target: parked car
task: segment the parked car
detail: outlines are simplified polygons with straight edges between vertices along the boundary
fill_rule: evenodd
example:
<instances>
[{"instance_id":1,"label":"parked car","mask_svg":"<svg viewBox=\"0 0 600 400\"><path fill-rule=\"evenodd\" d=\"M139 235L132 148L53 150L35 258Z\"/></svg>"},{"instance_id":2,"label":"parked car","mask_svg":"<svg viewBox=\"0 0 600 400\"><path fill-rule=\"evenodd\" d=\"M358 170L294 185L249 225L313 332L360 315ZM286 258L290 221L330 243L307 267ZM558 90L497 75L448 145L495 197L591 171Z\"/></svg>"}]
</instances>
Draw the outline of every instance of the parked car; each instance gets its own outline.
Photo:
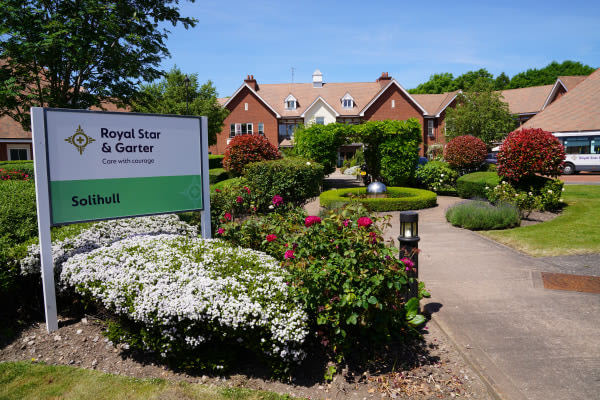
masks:
<instances>
[{"instance_id":1,"label":"parked car","mask_svg":"<svg viewBox=\"0 0 600 400\"><path fill-rule=\"evenodd\" d=\"M487 154L485 162L488 164L497 164L497 152L493 152Z\"/></svg>"}]
</instances>

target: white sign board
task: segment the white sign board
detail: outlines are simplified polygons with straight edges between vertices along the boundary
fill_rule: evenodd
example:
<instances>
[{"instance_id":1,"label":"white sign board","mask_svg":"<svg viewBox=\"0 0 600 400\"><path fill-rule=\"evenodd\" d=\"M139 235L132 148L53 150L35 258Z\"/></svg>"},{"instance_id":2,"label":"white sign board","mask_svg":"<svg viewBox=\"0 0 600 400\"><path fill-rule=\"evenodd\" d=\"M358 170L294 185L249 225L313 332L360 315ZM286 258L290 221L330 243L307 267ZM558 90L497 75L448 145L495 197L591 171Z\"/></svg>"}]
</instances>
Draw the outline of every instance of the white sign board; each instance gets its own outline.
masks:
<instances>
[{"instance_id":1,"label":"white sign board","mask_svg":"<svg viewBox=\"0 0 600 400\"><path fill-rule=\"evenodd\" d=\"M207 121L206 117L143 114L120 112L100 112L79 110L32 108L32 118L37 204L46 315L49 332L57 329L52 256L50 240L50 226L86 221L195 210L202 210L202 236L210 238L210 222Z\"/></svg>"}]
</instances>

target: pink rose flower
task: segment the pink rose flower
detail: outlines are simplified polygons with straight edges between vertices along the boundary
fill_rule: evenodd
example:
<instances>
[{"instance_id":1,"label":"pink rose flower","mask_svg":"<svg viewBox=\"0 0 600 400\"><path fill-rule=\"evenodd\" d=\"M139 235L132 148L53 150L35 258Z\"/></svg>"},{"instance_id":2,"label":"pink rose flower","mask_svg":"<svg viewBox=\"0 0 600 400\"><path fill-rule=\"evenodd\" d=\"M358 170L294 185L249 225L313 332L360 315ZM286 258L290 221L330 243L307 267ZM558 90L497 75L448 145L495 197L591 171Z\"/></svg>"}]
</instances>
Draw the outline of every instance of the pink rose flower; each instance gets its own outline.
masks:
<instances>
[{"instance_id":1,"label":"pink rose flower","mask_svg":"<svg viewBox=\"0 0 600 400\"><path fill-rule=\"evenodd\" d=\"M228 221L231 221L232 220L232 216L231 214L227 212L227 213L224 214L224 218Z\"/></svg>"},{"instance_id":2,"label":"pink rose flower","mask_svg":"<svg viewBox=\"0 0 600 400\"><path fill-rule=\"evenodd\" d=\"M277 236L273 234L268 234L266 237L267 242L271 242L277 239Z\"/></svg>"},{"instance_id":3,"label":"pink rose flower","mask_svg":"<svg viewBox=\"0 0 600 400\"><path fill-rule=\"evenodd\" d=\"M221 235L224 233L225 233L225 232L224 228L219 228L217 231L218 234Z\"/></svg>"},{"instance_id":4,"label":"pink rose flower","mask_svg":"<svg viewBox=\"0 0 600 400\"><path fill-rule=\"evenodd\" d=\"M241 196L237 196L236 201L239 205L240 204L243 202L243 198Z\"/></svg>"},{"instance_id":5,"label":"pink rose flower","mask_svg":"<svg viewBox=\"0 0 600 400\"><path fill-rule=\"evenodd\" d=\"M308 227L309 227L315 224L319 224L321 223L321 219L317 216L309 216L305 218L305 226Z\"/></svg>"},{"instance_id":6,"label":"pink rose flower","mask_svg":"<svg viewBox=\"0 0 600 400\"><path fill-rule=\"evenodd\" d=\"M405 270L408 271L412 270L414 266L414 262L408 258L405 257L401 259L401 261L405 266L406 267Z\"/></svg>"},{"instance_id":7,"label":"pink rose flower","mask_svg":"<svg viewBox=\"0 0 600 400\"><path fill-rule=\"evenodd\" d=\"M358 226L365 227L365 228L370 226L373 222L370 218L366 217L362 217L357 220L357 222Z\"/></svg>"},{"instance_id":8,"label":"pink rose flower","mask_svg":"<svg viewBox=\"0 0 600 400\"><path fill-rule=\"evenodd\" d=\"M283 204L283 198L281 196L277 195L275 195L274 197L273 195L272 204L275 206L279 206Z\"/></svg>"},{"instance_id":9,"label":"pink rose flower","mask_svg":"<svg viewBox=\"0 0 600 400\"><path fill-rule=\"evenodd\" d=\"M284 254L284 259L293 259L295 258L294 254L294 250L287 250Z\"/></svg>"},{"instance_id":10,"label":"pink rose flower","mask_svg":"<svg viewBox=\"0 0 600 400\"><path fill-rule=\"evenodd\" d=\"M245 186L244 185L244 190L246 190L247 194L250 194L251 193L249 188Z\"/></svg>"}]
</instances>

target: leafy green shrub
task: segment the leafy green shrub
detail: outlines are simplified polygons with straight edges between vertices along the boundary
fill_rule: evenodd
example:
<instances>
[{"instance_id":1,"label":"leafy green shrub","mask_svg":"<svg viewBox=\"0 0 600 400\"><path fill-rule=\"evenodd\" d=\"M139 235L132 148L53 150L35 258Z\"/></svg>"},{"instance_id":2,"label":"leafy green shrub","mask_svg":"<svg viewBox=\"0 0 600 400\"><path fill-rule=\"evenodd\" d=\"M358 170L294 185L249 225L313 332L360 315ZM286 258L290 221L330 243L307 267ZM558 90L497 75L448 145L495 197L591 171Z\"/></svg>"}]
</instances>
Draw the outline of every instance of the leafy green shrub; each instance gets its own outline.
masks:
<instances>
[{"instance_id":1,"label":"leafy green shrub","mask_svg":"<svg viewBox=\"0 0 600 400\"><path fill-rule=\"evenodd\" d=\"M15 244L22 242L38 234L36 203L35 185L33 181L19 181L7 180L0 183L0 237L5 237L10 243Z\"/></svg>"},{"instance_id":2,"label":"leafy green shrub","mask_svg":"<svg viewBox=\"0 0 600 400\"><path fill-rule=\"evenodd\" d=\"M457 193L462 198L470 199L473 198L487 198L487 194L486 187L495 187L501 180L495 172L475 172L464 175L457 179L456 184Z\"/></svg>"},{"instance_id":3,"label":"leafy green shrub","mask_svg":"<svg viewBox=\"0 0 600 400\"><path fill-rule=\"evenodd\" d=\"M246 183L245 182L244 178L240 177L235 177L237 178L231 178L220 181L214 184L210 185L212 191L213 191L217 189L221 190L227 187L234 186L242 186ZM211 206L212 208L212 203Z\"/></svg>"},{"instance_id":4,"label":"leafy green shrub","mask_svg":"<svg viewBox=\"0 0 600 400\"><path fill-rule=\"evenodd\" d=\"M325 125L314 124L308 127L299 127L294 134L294 148L297 155L316 162L324 166L324 174L329 174L335 171L337 163L337 152L339 147L345 143L348 132L353 128L346 124L336 123Z\"/></svg>"},{"instance_id":5,"label":"leafy green shrub","mask_svg":"<svg viewBox=\"0 0 600 400\"><path fill-rule=\"evenodd\" d=\"M319 342L340 357L358 341L368 339L380 344L395 338L405 337L411 333L410 327L424 322L423 317L405 303L408 284L410 280L406 273L415 266L408 260L398 261L396 248L385 243L382 236L382 228L386 226L389 218L369 218L366 208L354 202L341 210L332 210L325 217L307 216L302 209L292 209L285 213L251 217L240 222L227 222L220 226L221 237L238 245L248 246L267 253L283 262L282 266L287 269L298 300L302 302L310 316L312 332L317 333Z\"/></svg>"},{"instance_id":6,"label":"leafy green shrub","mask_svg":"<svg viewBox=\"0 0 600 400\"><path fill-rule=\"evenodd\" d=\"M485 201L469 201L454 205L447 210L446 214L446 218L453 226L457 226L472 230L485 230L502 229L515 227L520 225L520 218L518 209L513 204L504 203L500 203L493 205Z\"/></svg>"},{"instance_id":7,"label":"leafy green shrub","mask_svg":"<svg viewBox=\"0 0 600 400\"><path fill-rule=\"evenodd\" d=\"M500 148L498 155L497 171L499 175L509 180L517 182L524 178L530 177L538 174L555 177L561 174L565 158L565 153L564 148L558 139L551 133L538 128L528 128L511 132L504 141Z\"/></svg>"},{"instance_id":8,"label":"leafy green shrub","mask_svg":"<svg viewBox=\"0 0 600 400\"><path fill-rule=\"evenodd\" d=\"M216 237L224 240L236 246L258 250L276 258L280 260L287 249L285 246L291 239L303 229L306 214L302 208L298 207L290 207L284 203L279 203L273 208L278 212L273 212L266 214L260 214L252 215L242 220L236 220L221 222L217 230Z\"/></svg>"},{"instance_id":9,"label":"leafy green shrub","mask_svg":"<svg viewBox=\"0 0 600 400\"><path fill-rule=\"evenodd\" d=\"M365 207L355 204L347 206L342 210L334 210L324 217L309 216L305 220L305 228L288 243L283 265L288 270L296 296L305 306L321 344L335 353L339 361L351 347L362 340L380 344L412 335L410 327L424 322L424 317L408 313L406 307L408 283L413 280L406 273L415 266L408 259L398 260L396 248L385 244L381 231L390 216L383 218L369 218Z\"/></svg>"},{"instance_id":10,"label":"leafy green shrub","mask_svg":"<svg viewBox=\"0 0 600 400\"><path fill-rule=\"evenodd\" d=\"M224 155L216 155L210 154L209 157L209 169L223 168L223 166L222 162L224 157Z\"/></svg>"},{"instance_id":11,"label":"leafy green shrub","mask_svg":"<svg viewBox=\"0 0 600 400\"><path fill-rule=\"evenodd\" d=\"M504 202L512 204L517 207L522 217L526 219L533 210L548 211L556 210L562 206L562 201L561 197L563 189L563 182L558 179L554 180L542 177L537 176L515 183L504 181L494 187L486 187L488 200L494 203Z\"/></svg>"},{"instance_id":12,"label":"leafy green shrub","mask_svg":"<svg viewBox=\"0 0 600 400\"><path fill-rule=\"evenodd\" d=\"M229 179L229 175L227 171L226 171L222 168L214 168L209 170L209 175L210 185L213 185L224 180Z\"/></svg>"},{"instance_id":13,"label":"leafy green shrub","mask_svg":"<svg viewBox=\"0 0 600 400\"><path fill-rule=\"evenodd\" d=\"M451 140L446 146L444 150L444 158L447 163L454 168L460 171L464 171L468 172L477 170L481 167L485 160L487 152L487 148L484 142L479 138L469 135L465 135L463 136L459 136Z\"/></svg>"},{"instance_id":14,"label":"leafy green shrub","mask_svg":"<svg viewBox=\"0 0 600 400\"><path fill-rule=\"evenodd\" d=\"M294 301L284 272L274 259L259 252L232 246L224 242L176 235L130 237L84 254L75 255L63 263L61 280L82 294L100 303L126 321L110 331L108 336L114 341L128 343L135 349L154 352L178 366L213 368L217 371L228 366L204 358L217 344L221 350L247 348L268 360L276 373L282 373L304 358L303 344L308 334L307 315L299 304Z\"/></svg>"},{"instance_id":15,"label":"leafy green shrub","mask_svg":"<svg viewBox=\"0 0 600 400\"><path fill-rule=\"evenodd\" d=\"M388 185L393 186L407 185L413 181L419 155L419 145L421 141L421 125L415 117L405 121L390 120L382 121L370 121L360 125L353 126L352 139L365 144L364 155L367 166L367 172L376 179L380 179Z\"/></svg>"},{"instance_id":16,"label":"leafy green shrub","mask_svg":"<svg viewBox=\"0 0 600 400\"><path fill-rule=\"evenodd\" d=\"M281 155L275 146L269 142L267 138L261 135L245 135L247 134L233 137L226 148L222 163L224 168L232 174L238 176L242 175L243 169L247 164L258 161L280 159Z\"/></svg>"},{"instance_id":17,"label":"leafy green shrub","mask_svg":"<svg viewBox=\"0 0 600 400\"><path fill-rule=\"evenodd\" d=\"M390 211L413 210L434 207L437 203L437 195L430 191L421 189L398 187L387 187L387 197L374 198L366 196L366 188L353 188L330 190L321 193L320 198L320 206L328 208L335 208L340 207L347 203L357 200L373 211Z\"/></svg>"},{"instance_id":18,"label":"leafy green shrub","mask_svg":"<svg viewBox=\"0 0 600 400\"><path fill-rule=\"evenodd\" d=\"M453 169L446 163L442 161L430 161L417 169L416 174L417 180L422 187L440 194L456 194L456 180L458 179L458 175L457 171Z\"/></svg>"},{"instance_id":19,"label":"leafy green shrub","mask_svg":"<svg viewBox=\"0 0 600 400\"><path fill-rule=\"evenodd\" d=\"M324 175L324 169L322 165L302 158L289 157L280 160L266 161L248 164L244 170L244 176L248 185L252 192L251 196L253 204L260 210L267 210L271 203L273 196L280 195L286 203L291 203L298 206L303 204L309 199L319 195Z\"/></svg>"},{"instance_id":20,"label":"leafy green shrub","mask_svg":"<svg viewBox=\"0 0 600 400\"><path fill-rule=\"evenodd\" d=\"M21 176L27 175L28 179L34 179L34 166L33 161L19 160L21 161L0 161L0 169L9 172L16 172L21 174L17 174ZM0 180L2 175L0 172Z\"/></svg>"}]
</instances>

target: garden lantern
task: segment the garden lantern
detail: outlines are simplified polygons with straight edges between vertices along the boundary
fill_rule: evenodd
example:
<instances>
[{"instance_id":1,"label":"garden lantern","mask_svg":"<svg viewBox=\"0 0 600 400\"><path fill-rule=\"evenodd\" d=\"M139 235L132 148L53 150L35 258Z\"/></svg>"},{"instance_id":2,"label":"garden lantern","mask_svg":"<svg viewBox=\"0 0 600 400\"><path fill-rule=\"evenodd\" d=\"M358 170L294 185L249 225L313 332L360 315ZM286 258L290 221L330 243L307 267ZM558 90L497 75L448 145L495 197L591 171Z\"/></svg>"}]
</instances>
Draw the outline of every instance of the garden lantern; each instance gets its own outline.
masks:
<instances>
[{"instance_id":1,"label":"garden lantern","mask_svg":"<svg viewBox=\"0 0 600 400\"><path fill-rule=\"evenodd\" d=\"M399 253L400 259L407 258L415 265L408 269L407 274L409 278L413 278L409 285L408 299L418 296L418 243L420 239L418 235L418 214L415 212L408 211L410 212L400 212L400 236L398 237L399 243Z\"/></svg>"}]
</instances>

